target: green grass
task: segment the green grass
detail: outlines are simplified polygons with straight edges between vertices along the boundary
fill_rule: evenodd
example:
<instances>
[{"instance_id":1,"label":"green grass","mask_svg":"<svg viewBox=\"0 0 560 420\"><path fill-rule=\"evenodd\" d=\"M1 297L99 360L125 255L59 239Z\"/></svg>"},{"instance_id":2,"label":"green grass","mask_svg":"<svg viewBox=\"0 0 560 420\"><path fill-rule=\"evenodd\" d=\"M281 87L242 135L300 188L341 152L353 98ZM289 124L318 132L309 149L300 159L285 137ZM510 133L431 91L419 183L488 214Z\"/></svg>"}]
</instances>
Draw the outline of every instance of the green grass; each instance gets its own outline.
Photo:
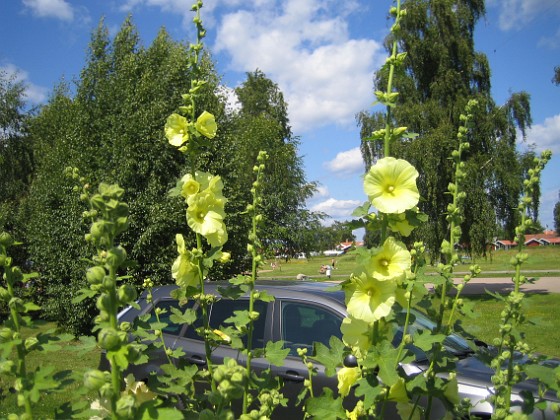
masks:
<instances>
[{"instance_id":1,"label":"green grass","mask_svg":"<svg viewBox=\"0 0 560 420\"><path fill-rule=\"evenodd\" d=\"M535 352L545 354L549 356L560 357L560 294L526 294L524 301L524 315L535 325L529 325L524 329L526 342L533 348ZM475 301L475 318L462 318L462 324L467 332L491 345L494 338L498 336L500 314L504 307L504 303L488 295L464 297L464 301Z\"/></svg>"},{"instance_id":2,"label":"green grass","mask_svg":"<svg viewBox=\"0 0 560 420\"><path fill-rule=\"evenodd\" d=\"M53 365L56 372L68 371L77 372L83 372L88 368L97 368L101 351L95 350L80 356L77 350L80 345L79 340L62 344L60 350L52 352L45 352L35 351L29 354L26 359L27 371L31 372L39 366ZM70 402L73 392L81 385L75 382L66 387L59 393L44 394L32 410L36 419L45 419L54 418L54 410L66 402ZM25 409L17 406L16 395L8 390L13 384L12 378L0 375L0 418L4 418L11 413L23 414ZM23 338L56 328L55 324L51 322L36 321L34 330L26 328L22 332Z\"/></svg>"},{"instance_id":3,"label":"green grass","mask_svg":"<svg viewBox=\"0 0 560 420\"><path fill-rule=\"evenodd\" d=\"M277 259L278 268L271 270L270 263L275 260L269 259L259 274L260 279L296 279L297 274L304 274L315 280L325 280L325 275L318 272L322 264L331 264L332 257L313 257L306 260L293 259L286 262ZM528 248L524 250L530 257L522 267L523 274L533 277L560 276L560 246L555 246ZM510 277L514 270L510 264L510 259L517 254L517 250L501 250L495 251L486 258L476 258L471 262L457 265L454 270L458 273L468 271L469 265L476 262L482 269L481 277ZM351 252L336 258L336 268L332 274L333 279L342 279L350 274L355 267L355 254ZM435 268L429 265L425 268L427 273L435 273Z\"/></svg>"}]
</instances>

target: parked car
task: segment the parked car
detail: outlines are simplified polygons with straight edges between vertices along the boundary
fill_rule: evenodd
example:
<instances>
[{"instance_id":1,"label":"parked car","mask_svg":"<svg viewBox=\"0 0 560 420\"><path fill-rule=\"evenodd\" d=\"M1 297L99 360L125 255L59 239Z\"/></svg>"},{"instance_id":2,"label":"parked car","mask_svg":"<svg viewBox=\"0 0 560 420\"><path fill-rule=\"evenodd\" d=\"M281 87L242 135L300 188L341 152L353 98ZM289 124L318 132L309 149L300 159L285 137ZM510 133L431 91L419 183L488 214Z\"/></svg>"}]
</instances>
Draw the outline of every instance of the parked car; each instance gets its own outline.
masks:
<instances>
[{"instance_id":1,"label":"parked car","mask_svg":"<svg viewBox=\"0 0 560 420\"><path fill-rule=\"evenodd\" d=\"M257 283L257 290L265 290L276 298L273 302L255 301L255 308L261 315L254 325L253 347L264 347L267 342L283 340L289 353L283 366L272 366L264 359L254 359L251 366L257 371L269 369L284 381L283 393L290 401L289 406L277 413L278 418L302 418L302 410L294 405L308 372L297 353L297 348L308 348L311 354L314 341L328 345L331 336L341 337L340 326L346 314L343 292L326 290L333 285L317 282L264 281ZM457 363L457 374L460 398L469 398L473 406L470 413L482 418L489 418L493 407L485 400L492 386L491 378L493 371L477 358L467 340L453 333L444 340L444 346L459 359ZM171 348L182 347L187 361L201 367L206 365L204 343L194 330L200 325L200 321L191 326L170 324L162 333L167 346ZM131 322L140 315L154 312L154 306L168 310L159 318L164 322L169 322L170 308L179 304L169 295L177 286L169 285L153 288L153 303L146 302L144 294L138 301L140 310L130 307L119 313L119 320ZM237 310L248 309L247 297L236 300L220 299L213 304L209 312L211 329L217 328ZM130 371L139 380L146 380L152 372L160 372L159 366L168 362L162 353L153 357L145 365L132 366ZM225 357L234 358L242 365L244 356L238 351L224 344L213 351L212 358L215 363L221 363ZM421 373L428 368L427 358L421 350L413 347L416 361L403 367L408 374ZM318 375L312 380L318 392L324 387L337 388L337 378L326 376L323 367L318 365ZM412 329L432 329L436 326L418 311ZM445 413L444 405L436 405L432 408L433 418L441 418ZM205 292L217 294L217 286L225 287L224 283L206 283ZM536 391L535 385L525 381L521 388ZM107 369L107 361L102 359L101 367ZM545 418L554 418L550 411ZM190 302L191 307L196 308L196 303ZM392 417L386 411L387 419Z\"/></svg>"}]
</instances>

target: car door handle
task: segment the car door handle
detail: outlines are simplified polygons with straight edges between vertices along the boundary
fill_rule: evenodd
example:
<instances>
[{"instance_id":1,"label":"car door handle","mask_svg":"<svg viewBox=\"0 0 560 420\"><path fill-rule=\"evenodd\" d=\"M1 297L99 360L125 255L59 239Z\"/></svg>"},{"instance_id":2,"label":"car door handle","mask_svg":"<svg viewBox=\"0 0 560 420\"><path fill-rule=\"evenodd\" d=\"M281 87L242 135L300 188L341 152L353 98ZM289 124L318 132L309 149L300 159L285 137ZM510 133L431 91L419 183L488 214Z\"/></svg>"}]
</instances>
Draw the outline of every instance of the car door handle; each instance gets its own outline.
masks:
<instances>
[{"instance_id":1,"label":"car door handle","mask_svg":"<svg viewBox=\"0 0 560 420\"><path fill-rule=\"evenodd\" d=\"M191 356L186 357L186 360L191 363L196 365L201 366L206 365L206 360L203 358L199 356L195 355Z\"/></svg>"},{"instance_id":2,"label":"car door handle","mask_svg":"<svg viewBox=\"0 0 560 420\"><path fill-rule=\"evenodd\" d=\"M296 371L289 371L291 370L280 373L281 377L287 380L298 382L303 382L305 378L305 377L301 375Z\"/></svg>"}]
</instances>

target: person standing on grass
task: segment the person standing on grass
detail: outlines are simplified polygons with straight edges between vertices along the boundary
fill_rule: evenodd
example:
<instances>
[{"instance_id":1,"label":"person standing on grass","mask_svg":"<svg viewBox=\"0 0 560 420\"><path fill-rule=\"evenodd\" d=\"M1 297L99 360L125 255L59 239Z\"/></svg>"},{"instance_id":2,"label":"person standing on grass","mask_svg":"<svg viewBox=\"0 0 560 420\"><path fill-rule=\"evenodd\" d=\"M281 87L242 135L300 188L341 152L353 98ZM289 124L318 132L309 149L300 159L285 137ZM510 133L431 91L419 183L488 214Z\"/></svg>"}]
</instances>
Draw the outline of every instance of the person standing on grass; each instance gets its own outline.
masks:
<instances>
[{"instance_id":1,"label":"person standing on grass","mask_svg":"<svg viewBox=\"0 0 560 420\"><path fill-rule=\"evenodd\" d=\"M328 265L326 267L326 275L329 279L331 278L332 266Z\"/></svg>"}]
</instances>

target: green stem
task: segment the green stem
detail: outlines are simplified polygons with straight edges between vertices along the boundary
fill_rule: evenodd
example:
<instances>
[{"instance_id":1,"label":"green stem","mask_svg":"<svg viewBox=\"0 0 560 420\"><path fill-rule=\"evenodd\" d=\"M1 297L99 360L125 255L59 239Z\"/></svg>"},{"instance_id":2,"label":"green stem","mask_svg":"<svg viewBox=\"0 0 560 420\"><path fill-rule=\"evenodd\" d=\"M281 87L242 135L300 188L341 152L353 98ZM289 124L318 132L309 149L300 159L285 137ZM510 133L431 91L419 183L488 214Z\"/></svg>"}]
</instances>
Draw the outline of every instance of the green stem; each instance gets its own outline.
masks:
<instances>
[{"instance_id":1,"label":"green stem","mask_svg":"<svg viewBox=\"0 0 560 420\"><path fill-rule=\"evenodd\" d=\"M392 114L390 106L387 106L385 126L384 151L384 157L390 157L390 148L392 128L391 127L391 116ZM393 62L389 65L389 73L387 83L387 87L386 91L388 94L392 92L392 87L394 75L395 66ZM396 58L398 45L396 38L393 41L391 57L392 59ZM396 12L395 25L398 25L400 18L400 0L397 0Z\"/></svg>"}]
</instances>

